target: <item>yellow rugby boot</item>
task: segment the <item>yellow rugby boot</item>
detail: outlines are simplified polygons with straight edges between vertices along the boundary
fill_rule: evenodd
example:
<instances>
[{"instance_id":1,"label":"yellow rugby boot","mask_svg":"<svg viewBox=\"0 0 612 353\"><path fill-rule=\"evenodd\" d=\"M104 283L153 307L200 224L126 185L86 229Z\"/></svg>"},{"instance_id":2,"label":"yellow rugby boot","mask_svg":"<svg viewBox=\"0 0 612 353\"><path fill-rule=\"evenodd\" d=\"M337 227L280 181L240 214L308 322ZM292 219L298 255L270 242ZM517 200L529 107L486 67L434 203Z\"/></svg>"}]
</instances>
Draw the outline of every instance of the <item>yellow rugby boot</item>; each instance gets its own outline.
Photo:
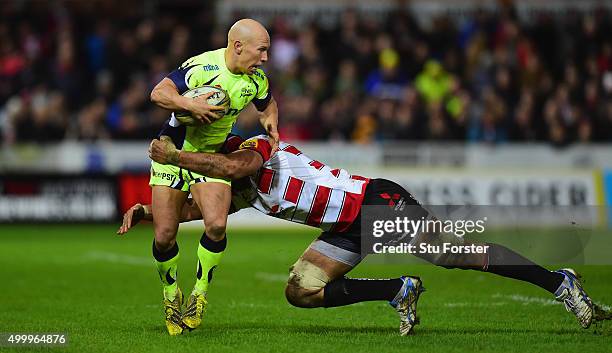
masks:
<instances>
[{"instance_id":1,"label":"yellow rugby boot","mask_svg":"<svg viewBox=\"0 0 612 353\"><path fill-rule=\"evenodd\" d=\"M204 294L193 292L188 299L186 309L182 317L182 322L185 327L191 330L195 329L201 325L203 315L206 310L208 303Z\"/></svg>"},{"instance_id":2,"label":"yellow rugby boot","mask_svg":"<svg viewBox=\"0 0 612 353\"><path fill-rule=\"evenodd\" d=\"M163 302L164 308L165 317L165 321L168 332L171 336L179 335L183 333L183 328L181 324L181 309L184 297L179 287L175 295L174 300L171 301L165 298Z\"/></svg>"}]
</instances>

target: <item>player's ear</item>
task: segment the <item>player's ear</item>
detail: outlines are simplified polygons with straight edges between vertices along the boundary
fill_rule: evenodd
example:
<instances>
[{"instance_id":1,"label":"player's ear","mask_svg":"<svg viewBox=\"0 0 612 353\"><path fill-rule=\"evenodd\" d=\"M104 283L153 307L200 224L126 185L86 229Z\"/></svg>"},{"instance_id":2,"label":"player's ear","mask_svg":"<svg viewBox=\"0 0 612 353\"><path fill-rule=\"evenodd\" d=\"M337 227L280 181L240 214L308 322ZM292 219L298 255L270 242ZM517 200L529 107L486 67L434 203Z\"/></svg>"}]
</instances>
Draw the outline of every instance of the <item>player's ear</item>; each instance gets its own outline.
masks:
<instances>
[{"instance_id":1,"label":"player's ear","mask_svg":"<svg viewBox=\"0 0 612 353\"><path fill-rule=\"evenodd\" d=\"M243 49L243 44L242 42L237 40L237 41L234 42L234 49L237 55L240 55Z\"/></svg>"}]
</instances>

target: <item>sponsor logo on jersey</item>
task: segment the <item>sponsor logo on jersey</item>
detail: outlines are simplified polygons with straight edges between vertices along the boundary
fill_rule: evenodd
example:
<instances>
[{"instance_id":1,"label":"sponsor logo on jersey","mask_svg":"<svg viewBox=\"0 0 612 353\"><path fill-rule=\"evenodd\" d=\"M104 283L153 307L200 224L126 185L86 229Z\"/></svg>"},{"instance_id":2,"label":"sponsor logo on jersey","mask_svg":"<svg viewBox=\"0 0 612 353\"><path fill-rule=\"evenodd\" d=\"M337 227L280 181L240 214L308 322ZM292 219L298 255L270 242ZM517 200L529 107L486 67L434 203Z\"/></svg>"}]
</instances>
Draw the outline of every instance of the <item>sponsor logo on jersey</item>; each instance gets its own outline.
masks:
<instances>
[{"instance_id":1,"label":"sponsor logo on jersey","mask_svg":"<svg viewBox=\"0 0 612 353\"><path fill-rule=\"evenodd\" d=\"M219 70L219 66L218 65L206 64L207 65L203 65L202 67L204 71L214 71Z\"/></svg>"},{"instance_id":2,"label":"sponsor logo on jersey","mask_svg":"<svg viewBox=\"0 0 612 353\"><path fill-rule=\"evenodd\" d=\"M255 72L254 70L254 75L258 76L259 78L264 79L264 77L262 73L258 70L256 70Z\"/></svg>"},{"instance_id":3,"label":"sponsor logo on jersey","mask_svg":"<svg viewBox=\"0 0 612 353\"><path fill-rule=\"evenodd\" d=\"M176 176L172 174L163 172L156 172L152 167L151 170L151 175L154 177L156 177L173 182L175 180Z\"/></svg>"},{"instance_id":4,"label":"sponsor logo on jersey","mask_svg":"<svg viewBox=\"0 0 612 353\"><path fill-rule=\"evenodd\" d=\"M396 200L397 202L403 205L404 201L400 194L394 193L396 194L391 195L387 193L382 193L378 195L383 199L388 201L388 206L393 208L396 204Z\"/></svg>"},{"instance_id":5,"label":"sponsor logo on jersey","mask_svg":"<svg viewBox=\"0 0 612 353\"><path fill-rule=\"evenodd\" d=\"M246 87L244 88L242 88L240 97L245 97L252 96L254 93L253 89Z\"/></svg>"},{"instance_id":6,"label":"sponsor logo on jersey","mask_svg":"<svg viewBox=\"0 0 612 353\"><path fill-rule=\"evenodd\" d=\"M250 148L257 148L258 142L257 140L246 140L241 144L239 148L241 149Z\"/></svg>"}]
</instances>

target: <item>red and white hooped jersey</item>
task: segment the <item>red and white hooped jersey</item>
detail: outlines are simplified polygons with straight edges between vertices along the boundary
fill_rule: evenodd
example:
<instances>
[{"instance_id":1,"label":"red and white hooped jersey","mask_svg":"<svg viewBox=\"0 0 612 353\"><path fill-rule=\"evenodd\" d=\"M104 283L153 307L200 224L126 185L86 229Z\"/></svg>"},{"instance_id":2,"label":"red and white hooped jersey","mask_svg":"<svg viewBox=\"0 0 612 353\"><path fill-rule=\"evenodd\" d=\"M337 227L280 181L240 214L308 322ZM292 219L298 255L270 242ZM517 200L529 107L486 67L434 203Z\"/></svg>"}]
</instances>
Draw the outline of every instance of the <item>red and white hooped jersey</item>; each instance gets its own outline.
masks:
<instances>
[{"instance_id":1,"label":"red and white hooped jersey","mask_svg":"<svg viewBox=\"0 0 612 353\"><path fill-rule=\"evenodd\" d=\"M359 213L369 179L349 174L346 170L332 168L307 156L294 146L281 141L277 152L270 158L271 147L267 135L260 135L244 141L239 149L250 149L262 154L264 163L256 175L248 178L252 187L233 191L234 204L241 208L249 206L274 217L319 228L325 231L344 232L353 222Z\"/></svg>"}]
</instances>

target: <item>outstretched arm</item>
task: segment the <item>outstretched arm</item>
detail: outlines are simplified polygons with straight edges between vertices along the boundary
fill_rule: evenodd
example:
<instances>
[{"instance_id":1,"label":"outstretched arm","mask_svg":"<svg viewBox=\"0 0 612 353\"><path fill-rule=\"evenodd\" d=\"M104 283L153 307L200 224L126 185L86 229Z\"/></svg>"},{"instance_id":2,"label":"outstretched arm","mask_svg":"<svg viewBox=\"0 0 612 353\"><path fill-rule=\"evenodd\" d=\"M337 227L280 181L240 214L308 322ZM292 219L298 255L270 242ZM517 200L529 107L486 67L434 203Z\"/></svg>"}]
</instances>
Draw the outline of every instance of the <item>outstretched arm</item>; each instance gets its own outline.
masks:
<instances>
[{"instance_id":1,"label":"outstretched arm","mask_svg":"<svg viewBox=\"0 0 612 353\"><path fill-rule=\"evenodd\" d=\"M228 154L189 152L179 151L168 137L163 136L158 140L152 140L149 151L149 157L158 163L175 165L201 174L217 178L237 179L255 174L259 168L263 165L263 159L259 153L251 150L239 150Z\"/></svg>"}]
</instances>

